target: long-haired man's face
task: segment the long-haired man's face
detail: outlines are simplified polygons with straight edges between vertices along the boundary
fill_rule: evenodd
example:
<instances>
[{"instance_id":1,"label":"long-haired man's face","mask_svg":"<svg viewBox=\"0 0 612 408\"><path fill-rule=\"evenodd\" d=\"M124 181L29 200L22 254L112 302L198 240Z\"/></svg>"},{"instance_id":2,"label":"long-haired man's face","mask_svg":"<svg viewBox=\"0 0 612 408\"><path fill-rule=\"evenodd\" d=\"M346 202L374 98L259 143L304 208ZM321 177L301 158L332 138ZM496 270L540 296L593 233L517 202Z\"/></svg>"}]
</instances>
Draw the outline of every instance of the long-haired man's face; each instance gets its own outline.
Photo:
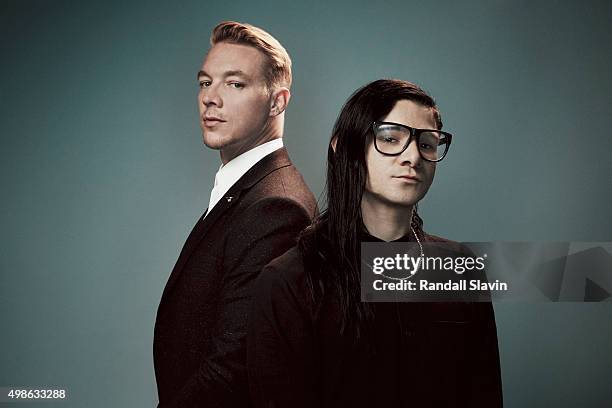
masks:
<instances>
[{"instance_id":1,"label":"long-haired man's face","mask_svg":"<svg viewBox=\"0 0 612 408\"><path fill-rule=\"evenodd\" d=\"M378 152L375 148L373 138L366 148L367 179L363 199L374 205L410 207L419 201L424 197L432 183L435 173L436 163L424 161L419 154L415 139L411 140L410 144L404 152L397 156L386 156ZM393 122L416 128L436 129L436 125L431 109L410 100L399 100L391 111L382 121Z\"/></svg>"},{"instance_id":2,"label":"long-haired man's face","mask_svg":"<svg viewBox=\"0 0 612 408\"><path fill-rule=\"evenodd\" d=\"M229 157L234 157L256 146L268 123L270 111L270 97L264 76L265 56L254 47L244 45L225 43L218 43L209 50L198 76L200 89L198 96L200 119L204 143L211 148L229 152Z\"/></svg>"}]
</instances>

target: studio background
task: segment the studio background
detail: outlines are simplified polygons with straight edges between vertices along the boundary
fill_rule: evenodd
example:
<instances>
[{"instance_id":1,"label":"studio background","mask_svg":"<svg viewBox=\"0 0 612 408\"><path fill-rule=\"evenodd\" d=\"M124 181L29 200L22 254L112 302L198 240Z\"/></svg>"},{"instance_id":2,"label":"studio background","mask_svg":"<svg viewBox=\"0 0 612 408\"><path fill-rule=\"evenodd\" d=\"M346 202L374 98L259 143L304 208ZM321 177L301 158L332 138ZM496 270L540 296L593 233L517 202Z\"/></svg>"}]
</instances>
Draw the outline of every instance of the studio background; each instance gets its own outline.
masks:
<instances>
[{"instance_id":1,"label":"studio background","mask_svg":"<svg viewBox=\"0 0 612 408\"><path fill-rule=\"evenodd\" d=\"M420 208L427 232L462 241L611 241L610 189L612 139L609 132L612 111L611 46L612 5L608 2L516 1L398 1L382 3L317 1L304 3L235 1L135 2L19 1L3 0L0 21L1 188L0 305L0 386L58 386L67 388L71 400L56 406L120 407L155 406L157 399L152 359L153 325L162 290L192 225L205 209L219 161L218 153L204 148L198 123L196 74L206 52L211 29L221 20L231 19L261 26L279 39L293 57L293 95L286 116L285 146L317 196L323 191L327 145L332 125L343 103L354 90L372 80L385 77L407 79L421 85L438 100L446 130L455 134L449 155L438 167L435 183ZM602 303L495 304L506 407L604 407L612 401L612 302Z\"/></svg>"}]
</instances>

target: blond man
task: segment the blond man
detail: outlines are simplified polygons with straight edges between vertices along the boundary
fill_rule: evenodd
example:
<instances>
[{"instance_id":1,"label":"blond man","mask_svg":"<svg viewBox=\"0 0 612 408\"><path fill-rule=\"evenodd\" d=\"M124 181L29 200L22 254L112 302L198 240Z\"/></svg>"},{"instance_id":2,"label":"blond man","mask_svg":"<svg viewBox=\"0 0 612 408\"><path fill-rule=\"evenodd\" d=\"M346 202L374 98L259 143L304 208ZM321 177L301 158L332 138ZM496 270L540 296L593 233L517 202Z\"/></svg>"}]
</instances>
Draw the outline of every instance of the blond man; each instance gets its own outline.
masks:
<instances>
[{"instance_id":1,"label":"blond man","mask_svg":"<svg viewBox=\"0 0 612 408\"><path fill-rule=\"evenodd\" d=\"M308 225L316 211L316 201L300 174L292 164L283 145L284 113L290 99L291 75L291 60L285 48L270 34L252 25L224 21L214 28L211 37L211 46L197 75L199 87L198 102L203 140L206 146L219 151L221 164L212 184L208 208L198 220L187 240L165 287L157 314L154 341L154 360L160 407L243 407L248 405L245 340L252 284L264 265L294 245L298 233Z\"/></svg>"}]
</instances>

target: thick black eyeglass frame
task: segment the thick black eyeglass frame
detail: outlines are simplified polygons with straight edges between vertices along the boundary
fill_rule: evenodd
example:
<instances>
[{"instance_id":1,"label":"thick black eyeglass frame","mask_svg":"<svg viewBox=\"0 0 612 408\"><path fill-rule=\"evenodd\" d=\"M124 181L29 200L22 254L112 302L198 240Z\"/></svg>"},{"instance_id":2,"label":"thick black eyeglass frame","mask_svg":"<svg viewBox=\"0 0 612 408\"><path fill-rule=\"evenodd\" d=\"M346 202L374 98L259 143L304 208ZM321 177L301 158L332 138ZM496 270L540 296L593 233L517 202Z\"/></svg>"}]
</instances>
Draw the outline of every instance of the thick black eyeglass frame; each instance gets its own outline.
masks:
<instances>
[{"instance_id":1,"label":"thick black eyeglass frame","mask_svg":"<svg viewBox=\"0 0 612 408\"><path fill-rule=\"evenodd\" d=\"M449 149L452 139L452 134L447 132L434 129L420 129L393 122L376 121L372 123L372 128L374 135L374 141L375 149L381 154L387 156L397 156L403 153L407 149L414 137L416 137L417 149L421 158L426 161L431 162L439 162L445 158ZM408 130L410 135L405 145L399 153L385 153L380 150L377 144L376 134L377 128L381 125L391 125L400 127ZM442 134L447 137L447 141L445 141L445 148L444 152L438 160L432 160L425 158L418 147L421 134L427 131L434 131Z\"/></svg>"}]
</instances>

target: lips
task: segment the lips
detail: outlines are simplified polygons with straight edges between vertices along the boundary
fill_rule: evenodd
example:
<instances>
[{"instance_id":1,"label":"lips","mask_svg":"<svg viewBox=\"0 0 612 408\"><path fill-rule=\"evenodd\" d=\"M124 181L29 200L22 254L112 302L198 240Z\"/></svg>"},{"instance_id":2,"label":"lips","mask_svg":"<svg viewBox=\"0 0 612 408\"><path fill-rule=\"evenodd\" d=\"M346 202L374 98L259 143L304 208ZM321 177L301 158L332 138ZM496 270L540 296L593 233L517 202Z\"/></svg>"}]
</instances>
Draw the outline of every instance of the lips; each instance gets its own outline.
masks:
<instances>
[{"instance_id":1,"label":"lips","mask_svg":"<svg viewBox=\"0 0 612 408\"><path fill-rule=\"evenodd\" d=\"M203 119L204 125L208 127L214 126L219 124L222 123L226 122L226 121L216 116L211 115L207 115L203 117Z\"/></svg>"},{"instance_id":2,"label":"lips","mask_svg":"<svg viewBox=\"0 0 612 408\"><path fill-rule=\"evenodd\" d=\"M420 182L421 180L417 176L409 175L404 175L400 176L394 176L394 178L397 178L403 180L415 182Z\"/></svg>"}]
</instances>

